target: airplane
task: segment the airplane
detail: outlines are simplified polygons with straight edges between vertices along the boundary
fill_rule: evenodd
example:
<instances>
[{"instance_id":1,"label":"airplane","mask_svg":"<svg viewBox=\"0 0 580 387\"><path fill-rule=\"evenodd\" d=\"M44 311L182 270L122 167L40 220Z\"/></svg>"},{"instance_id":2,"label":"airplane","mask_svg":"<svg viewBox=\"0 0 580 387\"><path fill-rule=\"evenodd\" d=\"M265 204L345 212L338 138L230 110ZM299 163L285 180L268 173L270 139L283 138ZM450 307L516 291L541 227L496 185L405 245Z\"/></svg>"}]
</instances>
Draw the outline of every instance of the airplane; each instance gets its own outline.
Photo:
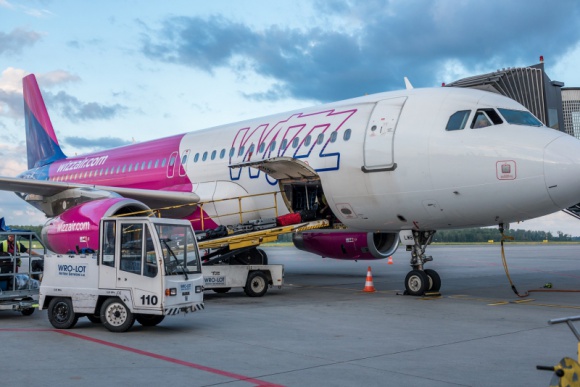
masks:
<instances>
[{"instance_id":1,"label":"airplane","mask_svg":"<svg viewBox=\"0 0 580 387\"><path fill-rule=\"evenodd\" d=\"M425 253L437 230L458 228L506 225L556 212L577 203L579 190L580 141L564 133L546 127L523 106L511 99L488 91L460 88L412 88L375 94L187 133L69 158L62 152L34 74L23 77L28 169L16 178L0 177L0 189L14 192L49 217L42 231L43 240L53 252L64 253L79 245L97 250L99 220L103 217L161 208L161 215L189 219L196 230L234 224L239 220L238 207L243 199L244 220L270 217L315 208L325 202L343 229L330 228L306 231L292 235L296 248L329 258L351 260L387 259L402 243L411 254L410 270L405 279L406 294L417 295L441 289L441 279L437 271L423 267L433 258ZM271 192L275 197L272 205L266 203Z\"/></svg>"}]
</instances>

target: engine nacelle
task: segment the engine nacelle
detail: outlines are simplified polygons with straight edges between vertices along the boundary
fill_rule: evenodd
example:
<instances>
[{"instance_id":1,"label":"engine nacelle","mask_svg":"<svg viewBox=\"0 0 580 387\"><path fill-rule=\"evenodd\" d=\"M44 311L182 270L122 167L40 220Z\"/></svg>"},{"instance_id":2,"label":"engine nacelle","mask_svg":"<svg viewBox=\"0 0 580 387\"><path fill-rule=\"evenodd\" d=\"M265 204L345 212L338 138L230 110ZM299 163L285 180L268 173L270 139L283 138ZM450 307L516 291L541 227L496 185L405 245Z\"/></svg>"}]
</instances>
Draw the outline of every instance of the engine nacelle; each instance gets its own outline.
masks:
<instances>
[{"instance_id":1,"label":"engine nacelle","mask_svg":"<svg viewBox=\"0 0 580 387\"><path fill-rule=\"evenodd\" d=\"M399 233L392 233L352 232L344 230L319 230L315 231L307 231L293 235L293 243L298 249L330 258L352 260L364 260L383 259L389 257L397 250L399 242Z\"/></svg>"},{"instance_id":2,"label":"engine nacelle","mask_svg":"<svg viewBox=\"0 0 580 387\"><path fill-rule=\"evenodd\" d=\"M95 200L81 204L69 209L58 216L49 220L44 226L41 233L44 242L49 250L59 254L63 254L72 251L76 251L77 248L89 248L95 250L99 249L99 225L101 218L109 216L119 215L142 211L151 210L146 205L136 200L124 198L109 198L107 199Z\"/></svg>"}]
</instances>

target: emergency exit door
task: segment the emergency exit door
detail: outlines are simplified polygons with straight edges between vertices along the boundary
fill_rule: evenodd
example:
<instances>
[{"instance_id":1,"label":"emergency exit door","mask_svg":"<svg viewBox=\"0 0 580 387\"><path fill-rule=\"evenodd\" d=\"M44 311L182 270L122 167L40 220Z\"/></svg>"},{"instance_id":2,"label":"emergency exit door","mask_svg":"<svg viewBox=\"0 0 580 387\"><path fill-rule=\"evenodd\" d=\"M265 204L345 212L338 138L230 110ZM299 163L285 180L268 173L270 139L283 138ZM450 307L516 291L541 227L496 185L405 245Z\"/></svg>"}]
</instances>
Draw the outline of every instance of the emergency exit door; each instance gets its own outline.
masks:
<instances>
[{"instance_id":1,"label":"emergency exit door","mask_svg":"<svg viewBox=\"0 0 580 387\"><path fill-rule=\"evenodd\" d=\"M362 168L364 172L387 171L391 171L395 169L396 165L394 157L394 143L395 133L399 117L407 97L398 97L377 102L372 113L365 133L364 148L364 165Z\"/></svg>"}]
</instances>

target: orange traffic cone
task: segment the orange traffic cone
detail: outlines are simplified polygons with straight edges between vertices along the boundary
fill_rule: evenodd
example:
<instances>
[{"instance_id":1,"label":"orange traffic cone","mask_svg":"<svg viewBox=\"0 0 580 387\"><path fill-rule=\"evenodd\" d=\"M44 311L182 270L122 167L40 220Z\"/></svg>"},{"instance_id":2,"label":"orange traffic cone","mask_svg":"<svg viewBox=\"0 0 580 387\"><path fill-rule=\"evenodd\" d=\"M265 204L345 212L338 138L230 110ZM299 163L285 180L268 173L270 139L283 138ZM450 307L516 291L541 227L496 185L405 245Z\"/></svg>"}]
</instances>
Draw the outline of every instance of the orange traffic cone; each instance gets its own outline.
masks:
<instances>
[{"instance_id":1,"label":"orange traffic cone","mask_svg":"<svg viewBox=\"0 0 580 387\"><path fill-rule=\"evenodd\" d=\"M389 256L388 259L388 264L391 265L393 264L393 261L392 256Z\"/></svg>"},{"instance_id":2,"label":"orange traffic cone","mask_svg":"<svg viewBox=\"0 0 580 387\"><path fill-rule=\"evenodd\" d=\"M369 265L366 278L365 286L363 290L365 292L375 292L375 288L374 288L371 270L371 268Z\"/></svg>"}]
</instances>

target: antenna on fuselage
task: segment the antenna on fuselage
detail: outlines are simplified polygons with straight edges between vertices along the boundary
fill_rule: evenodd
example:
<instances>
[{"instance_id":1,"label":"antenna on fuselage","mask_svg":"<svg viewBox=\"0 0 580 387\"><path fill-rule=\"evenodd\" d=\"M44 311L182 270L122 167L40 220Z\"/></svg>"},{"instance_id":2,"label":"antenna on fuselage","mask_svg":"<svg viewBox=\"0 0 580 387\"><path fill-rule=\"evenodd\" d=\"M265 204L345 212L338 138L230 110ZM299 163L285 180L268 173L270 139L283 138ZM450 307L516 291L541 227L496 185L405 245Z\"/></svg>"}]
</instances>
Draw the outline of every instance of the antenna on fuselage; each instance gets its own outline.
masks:
<instances>
[{"instance_id":1,"label":"antenna on fuselage","mask_svg":"<svg viewBox=\"0 0 580 387\"><path fill-rule=\"evenodd\" d=\"M404 77L404 79L405 85L407 90L409 90L413 89L413 87L411 83L407 77Z\"/></svg>"}]
</instances>

